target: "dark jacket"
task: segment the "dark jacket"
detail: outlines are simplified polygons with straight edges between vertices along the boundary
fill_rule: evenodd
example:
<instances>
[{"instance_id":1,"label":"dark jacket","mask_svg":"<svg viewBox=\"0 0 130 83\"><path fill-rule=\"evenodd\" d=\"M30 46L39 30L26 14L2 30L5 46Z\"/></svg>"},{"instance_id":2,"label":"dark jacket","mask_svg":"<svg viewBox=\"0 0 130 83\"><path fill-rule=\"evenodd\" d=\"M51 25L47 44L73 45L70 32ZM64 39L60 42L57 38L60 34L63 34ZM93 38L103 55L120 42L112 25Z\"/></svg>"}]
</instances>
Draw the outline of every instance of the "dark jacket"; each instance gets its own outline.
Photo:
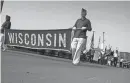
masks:
<instances>
[{"instance_id":1,"label":"dark jacket","mask_svg":"<svg viewBox=\"0 0 130 83\"><path fill-rule=\"evenodd\" d=\"M89 19L85 18L84 20L80 19L77 20L74 26L74 28L75 26L77 30L75 30L75 32L74 37L77 38L86 38L86 34L87 30L90 31L92 30L91 25L91 23ZM87 29L85 30L81 30L82 27L87 27Z\"/></svg>"},{"instance_id":2,"label":"dark jacket","mask_svg":"<svg viewBox=\"0 0 130 83\"><path fill-rule=\"evenodd\" d=\"M10 16L6 15L6 20L2 25L1 33L4 33L5 28L6 29L10 29L11 27Z\"/></svg>"}]
</instances>

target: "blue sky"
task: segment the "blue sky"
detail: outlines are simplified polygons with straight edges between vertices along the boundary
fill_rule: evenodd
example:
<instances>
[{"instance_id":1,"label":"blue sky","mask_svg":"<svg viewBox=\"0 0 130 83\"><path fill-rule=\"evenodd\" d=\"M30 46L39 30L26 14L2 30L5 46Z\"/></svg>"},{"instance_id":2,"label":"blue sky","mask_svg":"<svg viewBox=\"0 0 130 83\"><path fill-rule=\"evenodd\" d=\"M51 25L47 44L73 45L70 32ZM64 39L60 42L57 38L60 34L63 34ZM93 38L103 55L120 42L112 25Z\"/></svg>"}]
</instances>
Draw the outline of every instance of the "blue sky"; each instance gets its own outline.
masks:
<instances>
[{"instance_id":1,"label":"blue sky","mask_svg":"<svg viewBox=\"0 0 130 83\"><path fill-rule=\"evenodd\" d=\"M36 29L34 30L40 29L44 30L45 29L66 29L73 26L75 22L80 16L81 8L83 8L87 9L88 13L87 18L91 20L93 30L96 31L95 34L95 47L97 47L97 46L100 35L102 39L102 32L105 32L105 43L108 47L109 43L113 48L114 50L117 46L118 47L120 51L130 52L130 1L83 1L70 1L66 2L56 1L47 2L43 1L17 1L19 2L13 1L9 2L9 1L4 3L2 15L2 23L3 23L5 19L5 15L7 14L11 16L12 27L10 28L15 29ZM92 34L92 32L89 32L87 33L88 37L88 43L87 47L89 48L90 46L90 42Z\"/></svg>"}]
</instances>

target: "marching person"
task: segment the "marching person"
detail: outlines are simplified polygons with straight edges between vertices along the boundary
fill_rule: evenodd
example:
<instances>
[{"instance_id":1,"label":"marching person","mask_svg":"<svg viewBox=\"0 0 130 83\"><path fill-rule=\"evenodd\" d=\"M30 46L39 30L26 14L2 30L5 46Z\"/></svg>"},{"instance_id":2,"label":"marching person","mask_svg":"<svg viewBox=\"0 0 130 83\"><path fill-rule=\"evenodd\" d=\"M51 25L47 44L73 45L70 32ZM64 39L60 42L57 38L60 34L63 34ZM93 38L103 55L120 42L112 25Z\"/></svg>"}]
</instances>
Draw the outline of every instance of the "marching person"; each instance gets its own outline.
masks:
<instances>
[{"instance_id":1,"label":"marching person","mask_svg":"<svg viewBox=\"0 0 130 83\"><path fill-rule=\"evenodd\" d=\"M120 61L120 66L121 68L124 60L121 56Z\"/></svg>"},{"instance_id":2,"label":"marching person","mask_svg":"<svg viewBox=\"0 0 130 83\"><path fill-rule=\"evenodd\" d=\"M118 58L118 50L115 50L114 55L114 66L116 67L117 66Z\"/></svg>"},{"instance_id":3,"label":"marching person","mask_svg":"<svg viewBox=\"0 0 130 83\"><path fill-rule=\"evenodd\" d=\"M111 66L115 65L114 64L114 52L111 48L112 51L110 55L111 55Z\"/></svg>"},{"instance_id":4,"label":"marching person","mask_svg":"<svg viewBox=\"0 0 130 83\"><path fill-rule=\"evenodd\" d=\"M92 52L91 51L93 50L89 49L88 54L88 61L91 62L91 54Z\"/></svg>"},{"instance_id":5,"label":"marching person","mask_svg":"<svg viewBox=\"0 0 130 83\"><path fill-rule=\"evenodd\" d=\"M105 51L103 49L101 52L101 65L104 65L104 57Z\"/></svg>"},{"instance_id":6,"label":"marching person","mask_svg":"<svg viewBox=\"0 0 130 83\"><path fill-rule=\"evenodd\" d=\"M2 45L1 45L3 49L4 52L5 49L5 44L4 46L5 42L5 33L4 33L6 29L10 29L11 27L11 22L10 21L11 17L7 15L6 16L6 21L2 24L1 28L2 26L1 31L2 35L1 39Z\"/></svg>"},{"instance_id":7,"label":"marching person","mask_svg":"<svg viewBox=\"0 0 130 83\"><path fill-rule=\"evenodd\" d=\"M90 63L93 63L94 53L95 53L94 49L91 49L90 59Z\"/></svg>"},{"instance_id":8,"label":"marching person","mask_svg":"<svg viewBox=\"0 0 130 83\"><path fill-rule=\"evenodd\" d=\"M101 59L102 53L100 52L98 56L98 64L101 64Z\"/></svg>"},{"instance_id":9,"label":"marching person","mask_svg":"<svg viewBox=\"0 0 130 83\"><path fill-rule=\"evenodd\" d=\"M86 10L82 8L81 14L81 18L77 20L75 24L72 29L74 30L74 35L71 45L72 51L72 55L73 61L71 62L75 65L77 65L79 63L80 59L80 57L83 45L85 44L86 37L86 33L87 31L91 31L92 30L91 25L91 24L90 20L86 18L87 12Z\"/></svg>"},{"instance_id":10,"label":"marching person","mask_svg":"<svg viewBox=\"0 0 130 83\"><path fill-rule=\"evenodd\" d=\"M111 56L108 56L107 65L110 66L111 64Z\"/></svg>"}]
</instances>

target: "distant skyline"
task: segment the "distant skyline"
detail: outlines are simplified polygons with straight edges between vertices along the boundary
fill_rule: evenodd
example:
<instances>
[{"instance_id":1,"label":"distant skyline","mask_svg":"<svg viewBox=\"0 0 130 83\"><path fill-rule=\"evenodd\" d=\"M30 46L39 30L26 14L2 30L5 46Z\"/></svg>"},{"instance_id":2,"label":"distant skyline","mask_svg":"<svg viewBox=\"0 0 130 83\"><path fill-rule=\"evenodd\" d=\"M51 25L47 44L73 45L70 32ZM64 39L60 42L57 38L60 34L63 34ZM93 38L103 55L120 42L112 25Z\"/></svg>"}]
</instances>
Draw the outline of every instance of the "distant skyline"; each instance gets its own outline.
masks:
<instances>
[{"instance_id":1,"label":"distant skyline","mask_svg":"<svg viewBox=\"0 0 130 83\"><path fill-rule=\"evenodd\" d=\"M50 1L52 2L44 1L5 1L2 12L2 20L1 22L3 23L5 19L5 15L10 15L11 17L12 27L10 28L15 29L33 29L35 30L40 29L44 30L45 29L66 29L73 26L78 18L80 18L80 13L82 8L83 8L87 9L88 13L87 18L91 20L93 31L95 31L95 41L94 43L96 48L98 46L99 36L101 36L101 42L102 40L102 36L104 31L105 33L105 38L106 42L105 42L108 47L109 43L111 45L113 49L117 49L115 48L118 47L120 52L121 51L130 52L130 1L61 1ZM92 35L92 31L87 33L88 37L88 48L89 50Z\"/></svg>"}]
</instances>

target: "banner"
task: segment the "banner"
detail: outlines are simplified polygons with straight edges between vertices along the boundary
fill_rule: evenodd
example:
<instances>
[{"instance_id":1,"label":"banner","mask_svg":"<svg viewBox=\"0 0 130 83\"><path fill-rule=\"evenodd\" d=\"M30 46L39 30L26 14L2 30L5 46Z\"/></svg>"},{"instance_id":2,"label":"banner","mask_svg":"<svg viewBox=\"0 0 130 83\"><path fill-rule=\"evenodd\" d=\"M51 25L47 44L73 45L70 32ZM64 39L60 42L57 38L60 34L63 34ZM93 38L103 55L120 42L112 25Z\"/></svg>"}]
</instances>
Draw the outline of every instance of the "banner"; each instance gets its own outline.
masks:
<instances>
[{"instance_id":1,"label":"banner","mask_svg":"<svg viewBox=\"0 0 130 83\"><path fill-rule=\"evenodd\" d=\"M10 29L12 30L5 30L5 38L6 42L5 43L10 46L15 46L28 48L35 49L44 49L59 50L70 51L71 43L71 34L72 30L70 29L66 29L50 30L14 30Z\"/></svg>"}]
</instances>

